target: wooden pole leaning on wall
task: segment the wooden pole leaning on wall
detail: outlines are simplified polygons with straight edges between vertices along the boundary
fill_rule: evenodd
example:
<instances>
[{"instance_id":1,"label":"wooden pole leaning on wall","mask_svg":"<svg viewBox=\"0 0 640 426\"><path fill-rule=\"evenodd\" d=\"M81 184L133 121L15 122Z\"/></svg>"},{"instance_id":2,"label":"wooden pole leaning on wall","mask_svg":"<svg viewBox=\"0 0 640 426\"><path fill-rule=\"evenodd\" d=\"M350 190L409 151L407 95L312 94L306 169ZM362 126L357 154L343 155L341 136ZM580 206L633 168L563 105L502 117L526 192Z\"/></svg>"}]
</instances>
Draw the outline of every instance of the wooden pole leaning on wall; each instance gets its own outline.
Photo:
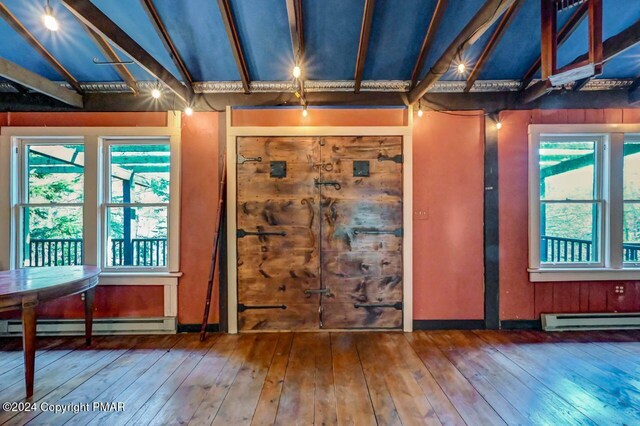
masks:
<instances>
[{"instance_id":1,"label":"wooden pole leaning on wall","mask_svg":"<svg viewBox=\"0 0 640 426\"><path fill-rule=\"evenodd\" d=\"M223 166L220 183L219 184L219 199L217 213L217 218L214 236L214 241L212 250L210 270L208 279L207 294L205 304L203 317L200 334L200 340L204 341L206 337L207 327L212 295L213 287L214 283L220 243L220 233L224 217L225 210L226 190L227 173L226 170L226 157L223 161Z\"/></svg>"}]
</instances>

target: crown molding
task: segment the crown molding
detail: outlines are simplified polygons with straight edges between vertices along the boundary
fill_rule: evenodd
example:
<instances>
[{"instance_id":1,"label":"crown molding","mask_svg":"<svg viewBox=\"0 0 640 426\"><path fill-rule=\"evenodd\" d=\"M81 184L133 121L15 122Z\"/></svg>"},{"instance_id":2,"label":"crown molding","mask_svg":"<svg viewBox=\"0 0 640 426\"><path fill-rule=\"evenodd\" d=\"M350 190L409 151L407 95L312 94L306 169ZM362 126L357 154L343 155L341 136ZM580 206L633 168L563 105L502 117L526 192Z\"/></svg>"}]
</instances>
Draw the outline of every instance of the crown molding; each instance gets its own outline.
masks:
<instances>
[{"instance_id":1,"label":"crown molding","mask_svg":"<svg viewBox=\"0 0 640 426\"><path fill-rule=\"evenodd\" d=\"M201 94L243 93L242 83L238 81L206 81L193 83L194 92ZM307 80L304 89L308 92L353 92L355 86L353 80ZM393 92L404 93L409 90L410 84L409 80L364 80L361 86L361 92ZM494 92L514 92L520 89L520 80L477 80L470 91L479 93ZM291 81L255 81L250 83L251 93L293 93L296 89ZM129 88L125 82L89 82L80 84L86 93L131 93ZM602 91L628 88L632 83L632 79L592 79L580 90L585 91ZM467 81L439 81L430 89L429 93L463 93ZM153 81L139 81L138 85L141 92L150 91L154 88L158 87L158 83ZM9 82L0 82L0 93L16 93L15 88ZM72 89L67 83L60 82L61 86ZM572 87L572 83L566 87Z\"/></svg>"}]
</instances>

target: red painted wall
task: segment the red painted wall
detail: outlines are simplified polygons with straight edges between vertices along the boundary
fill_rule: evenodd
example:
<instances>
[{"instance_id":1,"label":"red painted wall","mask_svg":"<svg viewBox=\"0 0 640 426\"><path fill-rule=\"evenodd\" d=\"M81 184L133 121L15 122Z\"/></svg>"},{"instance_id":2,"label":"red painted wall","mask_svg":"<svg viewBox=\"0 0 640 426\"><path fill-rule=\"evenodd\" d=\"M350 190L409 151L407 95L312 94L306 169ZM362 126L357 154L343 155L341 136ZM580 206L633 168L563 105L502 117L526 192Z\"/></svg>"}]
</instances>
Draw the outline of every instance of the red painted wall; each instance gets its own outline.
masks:
<instances>
[{"instance_id":1,"label":"red painted wall","mask_svg":"<svg viewBox=\"0 0 640 426\"><path fill-rule=\"evenodd\" d=\"M541 312L588 312L637 311L640 306L640 282L625 282L625 295L616 295L612 288L620 282L578 282L530 283L526 269L528 265L528 124L630 123L640 123L640 109L609 109L605 110L553 110L507 111L501 114L502 128L499 133L500 257L500 315L502 320L521 319L538 319Z\"/></svg>"}]
</instances>

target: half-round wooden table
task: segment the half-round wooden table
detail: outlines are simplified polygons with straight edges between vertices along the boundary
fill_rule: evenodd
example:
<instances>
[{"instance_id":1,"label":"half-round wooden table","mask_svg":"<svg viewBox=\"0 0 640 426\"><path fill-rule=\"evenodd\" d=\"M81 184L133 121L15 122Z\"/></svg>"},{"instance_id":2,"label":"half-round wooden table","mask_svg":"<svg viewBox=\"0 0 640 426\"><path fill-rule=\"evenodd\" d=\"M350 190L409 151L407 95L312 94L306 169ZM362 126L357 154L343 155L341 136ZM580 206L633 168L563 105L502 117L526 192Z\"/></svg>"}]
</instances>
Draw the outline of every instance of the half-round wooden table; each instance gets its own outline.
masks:
<instances>
[{"instance_id":1,"label":"half-round wooden table","mask_svg":"<svg viewBox=\"0 0 640 426\"><path fill-rule=\"evenodd\" d=\"M23 343L25 370L26 398L33 396L36 340L36 308L39 302L80 293L85 293L85 329L87 346L91 344L94 292L98 282L99 268L92 266L64 266L56 267L29 268L0 272L0 311L22 310Z\"/></svg>"}]
</instances>

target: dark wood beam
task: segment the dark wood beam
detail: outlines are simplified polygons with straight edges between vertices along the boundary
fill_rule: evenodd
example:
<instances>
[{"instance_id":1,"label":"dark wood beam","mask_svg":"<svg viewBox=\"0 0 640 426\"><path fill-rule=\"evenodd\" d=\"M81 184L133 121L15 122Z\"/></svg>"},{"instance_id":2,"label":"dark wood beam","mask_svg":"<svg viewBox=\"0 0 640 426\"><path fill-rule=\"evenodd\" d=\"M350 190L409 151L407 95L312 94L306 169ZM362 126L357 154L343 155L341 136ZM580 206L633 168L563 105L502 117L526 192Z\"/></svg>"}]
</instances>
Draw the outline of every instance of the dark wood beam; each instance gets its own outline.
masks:
<instances>
[{"instance_id":1,"label":"dark wood beam","mask_svg":"<svg viewBox=\"0 0 640 426\"><path fill-rule=\"evenodd\" d=\"M79 93L83 92L79 83L75 78L35 37L9 10L1 1L0 3L0 14L5 21L26 41L37 51L39 55L43 57L71 86L75 90Z\"/></svg>"},{"instance_id":2,"label":"dark wood beam","mask_svg":"<svg viewBox=\"0 0 640 426\"><path fill-rule=\"evenodd\" d=\"M445 12L448 0L438 0L431 20L423 41L416 63L414 66L411 76L411 80L410 89L412 89L417 83L420 73L423 68L437 31L439 27Z\"/></svg>"},{"instance_id":3,"label":"dark wood beam","mask_svg":"<svg viewBox=\"0 0 640 426\"><path fill-rule=\"evenodd\" d=\"M560 46L571 36L578 26L587 15L586 14L588 10L588 3L585 2L578 7L565 24L557 33L557 45ZM520 90L526 89L534 78L541 65L541 56L538 56L534 62L529 68L525 75L523 76Z\"/></svg>"},{"instance_id":4,"label":"dark wood beam","mask_svg":"<svg viewBox=\"0 0 640 426\"><path fill-rule=\"evenodd\" d=\"M243 87L245 93L250 93L250 79L248 69L245 61L241 44L235 25L234 19L230 7L228 0L218 0L218 4L221 14L223 22L231 47L232 51L241 79Z\"/></svg>"},{"instance_id":5,"label":"dark wood beam","mask_svg":"<svg viewBox=\"0 0 640 426\"><path fill-rule=\"evenodd\" d=\"M457 56L484 34L503 13L510 7L514 0L486 0L483 5L469 22L457 36L431 68L424 78L409 92L408 99L410 104L414 104L446 73Z\"/></svg>"},{"instance_id":6,"label":"dark wood beam","mask_svg":"<svg viewBox=\"0 0 640 426\"><path fill-rule=\"evenodd\" d=\"M59 83L53 82L14 63L0 57L0 75L4 78L38 92L76 108L83 108L83 96L63 87ZM25 96L23 93L19 96Z\"/></svg>"},{"instance_id":7,"label":"dark wood beam","mask_svg":"<svg viewBox=\"0 0 640 426\"><path fill-rule=\"evenodd\" d=\"M464 91L467 92L473 87L473 85L478 78L487 60L490 58L501 39L512 18L519 9L523 2L522 0L515 0L514 2L505 13L499 23L476 63L468 78Z\"/></svg>"},{"instance_id":8,"label":"dark wood beam","mask_svg":"<svg viewBox=\"0 0 640 426\"><path fill-rule=\"evenodd\" d=\"M543 0L540 2L541 6L541 73L543 81L553 75L557 67L557 14L555 1L549 0Z\"/></svg>"},{"instance_id":9,"label":"dark wood beam","mask_svg":"<svg viewBox=\"0 0 640 426\"><path fill-rule=\"evenodd\" d=\"M152 0L141 0L141 4L160 39L168 52L173 62L184 81L186 83L191 86L193 85L193 80L184 62L163 23Z\"/></svg>"},{"instance_id":10,"label":"dark wood beam","mask_svg":"<svg viewBox=\"0 0 640 426\"><path fill-rule=\"evenodd\" d=\"M173 92L184 102L190 103L194 94L192 88L183 84L170 72L125 32L119 27L89 0L62 0L62 3L83 23L115 45L129 56L133 60L153 76L169 88Z\"/></svg>"},{"instance_id":11,"label":"dark wood beam","mask_svg":"<svg viewBox=\"0 0 640 426\"><path fill-rule=\"evenodd\" d=\"M640 20L637 20L636 22L619 33L611 37L603 42L602 64L603 64L637 44L640 43ZM548 93L553 89L548 80L542 80L523 91L521 96L522 102L527 103L532 101ZM586 61L589 57L588 51L574 59L569 65L575 64Z\"/></svg>"},{"instance_id":12,"label":"dark wood beam","mask_svg":"<svg viewBox=\"0 0 640 426\"><path fill-rule=\"evenodd\" d=\"M81 23L85 30L108 61L113 62L113 66L120 77L134 94L139 94L139 89L136 80L127 67L127 66L121 63L122 61L118 54L104 37L97 33L89 27Z\"/></svg>"},{"instance_id":13,"label":"dark wood beam","mask_svg":"<svg viewBox=\"0 0 640 426\"><path fill-rule=\"evenodd\" d=\"M355 82L354 93L359 93L361 85L366 59L372 24L375 5L375 0L365 0L358 50L356 64L355 76L354 77Z\"/></svg>"}]
</instances>

